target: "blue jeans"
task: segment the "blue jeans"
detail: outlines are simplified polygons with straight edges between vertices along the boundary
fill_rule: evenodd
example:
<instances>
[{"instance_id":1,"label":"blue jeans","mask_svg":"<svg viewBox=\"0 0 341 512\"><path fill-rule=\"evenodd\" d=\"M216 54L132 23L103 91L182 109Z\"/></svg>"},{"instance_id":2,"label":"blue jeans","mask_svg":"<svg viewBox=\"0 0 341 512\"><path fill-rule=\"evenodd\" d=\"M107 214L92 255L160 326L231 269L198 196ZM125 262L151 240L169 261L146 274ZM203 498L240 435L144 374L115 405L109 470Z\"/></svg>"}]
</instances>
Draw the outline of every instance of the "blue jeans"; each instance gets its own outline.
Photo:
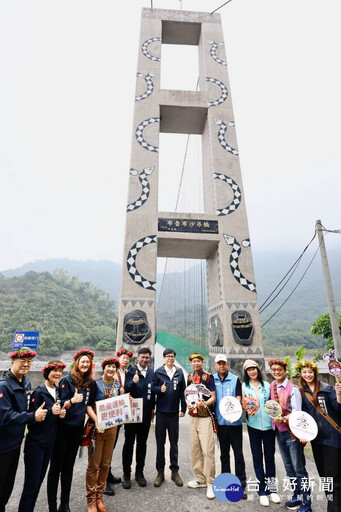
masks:
<instances>
[{"instance_id":1,"label":"blue jeans","mask_svg":"<svg viewBox=\"0 0 341 512\"><path fill-rule=\"evenodd\" d=\"M292 495L295 500L298 496L302 496L302 503L310 506L311 502L310 491L305 489L308 487L308 474L305 467L305 459L303 447L295 440L291 438L289 431L279 431L276 427L276 434L277 440L287 475L296 485ZM306 480L302 482L303 477Z\"/></svg>"},{"instance_id":2,"label":"blue jeans","mask_svg":"<svg viewBox=\"0 0 341 512\"><path fill-rule=\"evenodd\" d=\"M247 426L248 431L253 461L253 464L256 476L259 482L258 495L267 495L271 492L276 492L276 489L266 489L266 484L265 479L274 479L275 475L275 462L274 458L275 448L275 432L271 429L262 431L249 426ZM264 472L263 458L264 454L265 470Z\"/></svg>"}]
</instances>

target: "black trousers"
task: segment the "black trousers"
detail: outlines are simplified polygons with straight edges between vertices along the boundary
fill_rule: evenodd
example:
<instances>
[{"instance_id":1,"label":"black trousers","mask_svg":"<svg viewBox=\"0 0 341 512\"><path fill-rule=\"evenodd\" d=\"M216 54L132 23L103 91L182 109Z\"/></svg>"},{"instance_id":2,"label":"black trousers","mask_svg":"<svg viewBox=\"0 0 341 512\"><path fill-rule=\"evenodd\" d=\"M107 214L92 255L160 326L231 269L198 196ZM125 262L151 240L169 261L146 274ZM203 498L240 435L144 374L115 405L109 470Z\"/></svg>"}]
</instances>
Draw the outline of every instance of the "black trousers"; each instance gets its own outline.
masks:
<instances>
[{"instance_id":1,"label":"black trousers","mask_svg":"<svg viewBox=\"0 0 341 512\"><path fill-rule=\"evenodd\" d=\"M41 446L26 442L24 452L25 474L24 486L19 505L18 512L33 512L40 488L45 476L51 456L52 450L52 445Z\"/></svg>"},{"instance_id":2,"label":"black trousers","mask_svg":"<svg viewBox=\"0 0 341 512\"><path fill-rule=\"evenodd\" d=\"M150 428L151 418L147 419L144 419L142 423L130 424L124 424L125 432L125 439L122 452L122 459L123 473L128 476L131 472L131 467L133 456L134 445L136 439L136 473L141 473L144 469L148 437Z\"/></svg>"},{"instance_id":3,"label":"black trousers","mask_svg":"<svg viewBox=\"0 0 341 512\"><path fill-rule=\"evenodd\" d=\"M235 461L235 474L239 479L243 488L246 488L246 483L245 464L242 447L243 436L242 435L242 425L231 426L219 425L218 428L218 437L220 445L221 457L220 455L221 463L221 473L231 473L230 460L230 446L233 449Z\"/></svg>"},{"instance_id":4,"label":"black trousers","mask_svg":"<svg viewBox=\"0 0 341 512\"><path fill-rule=\"evenodd\" d=\"M326 490L325 493L328 500L327 512L340 512L341 508L341 448L339 448L323 445L312 442L311 445L316 466L320 477L332 477L333 481L333 491Z\"/></svg>"},{"instance_id":5,"label":"black trousers","mask_svg":"<svg viewBox=\"0 0 341 512\"><path fill-rule=\"evenodd\" d=\"M83 431L83 426L77 426L75 427L61 424L58 427L56 439L53 448L47 483L48 504L50 512L54 512L56 508L57 495L59 476L61 480L61 504L69 503L73 473L73 469L80 443Z\"/></svg>"},{"instance_id":6,"label":"black trousers","mask_svg":"<svg viewBox=\"0 0 341 512\"><path fill-rule=\"evenodd\" d=\"M177 472L179 468L178 463L178 449L179 427L179 413L166 413L156 411L156 417L155 432L157 449L156 462L156 468L157 472L163 472L165 465L165 450L166 434L168 430L168 434L170 445L170 470L173 472Z\"/></svg>"},{"instance_id":7,"label":"black trousers","mask_svg":"<svg viewBox=\"0 0 341 512\"><path fill-rule=\"evenodd\" d=\"M14 450L1 454L0 455L0 512L5 512L5 507L11 495L14 485L20 454L20 446Z\"/></svg>"},{"instance_id":8,"label":"black trousers","mask_svg":"<svg viewBox=\"0 0 341 512\"><path fill-rule=\"evenodd\" d=\"M273 484L274 488L269 489L266 482L275 477L275 433L273 429L265 430L263 431L249 426L247 426L249 437L250 445L255 473L259 482L258 493L260 495L267 495L273 492L277 492L276 484Z\"/></svg>"}]
</instances>

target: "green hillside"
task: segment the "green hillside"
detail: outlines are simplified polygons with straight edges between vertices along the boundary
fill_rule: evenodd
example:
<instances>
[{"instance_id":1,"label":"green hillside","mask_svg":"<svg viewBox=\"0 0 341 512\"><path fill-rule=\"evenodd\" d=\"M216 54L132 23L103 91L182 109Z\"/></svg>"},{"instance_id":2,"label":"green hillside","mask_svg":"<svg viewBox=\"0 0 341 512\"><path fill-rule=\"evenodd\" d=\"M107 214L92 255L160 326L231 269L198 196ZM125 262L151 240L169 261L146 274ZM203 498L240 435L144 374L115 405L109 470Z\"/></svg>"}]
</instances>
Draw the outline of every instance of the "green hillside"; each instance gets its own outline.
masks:
<instances>
[{"instance_id":1,"label":"green hillside","mask_svg":"<svg viewBox=\"0 0 341 512\"><path fill-rule=\"evenodd\" d=\"M14 330L40 330L40 338L39 353L44 354L58 355L62 350L71 350L86 346L106 349L114 346L116 339L116 320L117 316L115 303L107 293L88 282L83 282L76 276L71 276L64 270L58 269L52 273L46 272L39 273L31 271L22 276L6 278L0 274L0 350L6 351L11 348Z\"/></svg>"}]
</instances>

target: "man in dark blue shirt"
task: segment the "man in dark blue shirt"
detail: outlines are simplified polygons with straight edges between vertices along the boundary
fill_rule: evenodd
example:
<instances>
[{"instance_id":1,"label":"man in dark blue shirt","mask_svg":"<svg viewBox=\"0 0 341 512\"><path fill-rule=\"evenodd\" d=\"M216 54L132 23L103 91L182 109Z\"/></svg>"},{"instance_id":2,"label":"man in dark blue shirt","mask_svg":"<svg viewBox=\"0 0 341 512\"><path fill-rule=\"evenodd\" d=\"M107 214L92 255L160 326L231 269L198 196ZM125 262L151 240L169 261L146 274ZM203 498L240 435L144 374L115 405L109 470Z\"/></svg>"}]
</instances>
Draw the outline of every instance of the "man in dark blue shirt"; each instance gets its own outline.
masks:
<instances>
[{"instance_id":1,"label":"man in dark blue shirt","mask_svg":"<svg viewBox=\"0 0 341 512\"><path fill-rule=\"evenodd\" d=\"M153 383L154 371L148 365L152 353L148 347L142 347L138 351L136 364L130 367L126 376L125 389L133 398L143 398L143 418L142 423L137 423L125 424L125 440L122 452L123 478L122 485L125 490L131 488L131 467L135 440L136 438L136 463L135 478L140 487L145 487L147 483L143 473L145 462L147 443L151 421L154 417L155 397L153 390Z\"/></svg>"},{"instance_id":2,"label":"man in dark blue shirt","mask_svg":"<svg viewBox=\"0 0 341 512\"><path fill-rule=\"evenodd\" d=\"M20 453L20 449L25 429L26 424L44 420L47 412L44 408L44 403L34 412L28 412L30 401L30 393L31 387L30 382L26 375L30 369L33 357L37 354L28 348L23 347L9 354L9 356L12 360L11 368L4 377L0 379L0 512L5 512L5 507L9 499L13 489Z\"/></svg>"},{"instance_id":3,"label":"man in dark blue shirt","mask_svg":"<svg viewBox=\"0 0 341 512\"><path fill-rule=\"evenodd\" d=\"M171 478L177 486L182 486L183 482L179 475L178 456L179 418L179 405L181 402L181 408L180 417L184 417L186 410L186 404L184 396L184 392L186 385L184 375L182 370L174 365L176 353L171 349L165 349L163 355L165 364L156 370L154 376L154 391L156 395L156 420L155 431L157 447L156 464L156 468L158 473L154 483L154 487L160 487L164 479L165 455L165 449L166 435L167 429L170 443L170 462Z\"/></svg>"}]
</instances>

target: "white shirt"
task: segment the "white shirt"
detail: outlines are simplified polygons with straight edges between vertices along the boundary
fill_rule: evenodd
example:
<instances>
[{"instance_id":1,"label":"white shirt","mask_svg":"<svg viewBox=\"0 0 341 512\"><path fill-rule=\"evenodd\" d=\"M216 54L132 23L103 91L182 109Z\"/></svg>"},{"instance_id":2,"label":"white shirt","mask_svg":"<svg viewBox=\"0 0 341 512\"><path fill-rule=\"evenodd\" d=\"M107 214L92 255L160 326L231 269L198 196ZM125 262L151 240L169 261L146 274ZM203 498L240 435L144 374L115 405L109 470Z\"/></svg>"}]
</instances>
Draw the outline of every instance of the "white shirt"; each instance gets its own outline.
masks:
<instances>
[{"instance_id":1,"label":"white shirt","mask_svg":"<svg viewBox=\"0 0 341 512\"><path fill-rule=\"evenodd\" d=\"M145 378L146 376L147 370L147 366L144 370L138 363L137 366L138 369Z\"/></svg>"},{"instance_id":2,"label":"white shirt","mask_svg":"<svg viewBox=\"0 0 341 512\"><path fill-rule=\"evenodd\" d=\"M175 373L177 368L176 367L174 364L170 370L165 364L164 367L164 368L170 380L172 380L173 377Z\"/></svg>"},{"instance_id":3,"label":"white shirt","mask_svg":"<svg viewBox=\"0 0 341 512\"><path fill-rule=\"evenodd\" d=\"M55 387L51 388L51 387L45 385L45 386L48 391L52 396L54 399L55 401L56 399L56 389Z\"/></svg>"},{"instance_id":4,"label":"white shirt","mask_svg":"<svg viewBox=\"0 0 341 512\"><path fill-rule=\"evenodd\" d=\"M124 387L126 374L124 369L120 369L119 372L120 374L121 386Z\"/></svg>"},{"instance_id":5,"label":"white shirt","mask_svg":"<svg viewBox=\"0 0 341 512\"><path fill-rule=\"evenodd\" d=\"M290 398L291 411L300 410L302 410L302 399L301 394L297 386L293 386L292 392ZM288 378L287 378L280 384L277 383L277 390L281 387L287 388L286 387L288 383Z\"/></svg>"}]
</instances>

